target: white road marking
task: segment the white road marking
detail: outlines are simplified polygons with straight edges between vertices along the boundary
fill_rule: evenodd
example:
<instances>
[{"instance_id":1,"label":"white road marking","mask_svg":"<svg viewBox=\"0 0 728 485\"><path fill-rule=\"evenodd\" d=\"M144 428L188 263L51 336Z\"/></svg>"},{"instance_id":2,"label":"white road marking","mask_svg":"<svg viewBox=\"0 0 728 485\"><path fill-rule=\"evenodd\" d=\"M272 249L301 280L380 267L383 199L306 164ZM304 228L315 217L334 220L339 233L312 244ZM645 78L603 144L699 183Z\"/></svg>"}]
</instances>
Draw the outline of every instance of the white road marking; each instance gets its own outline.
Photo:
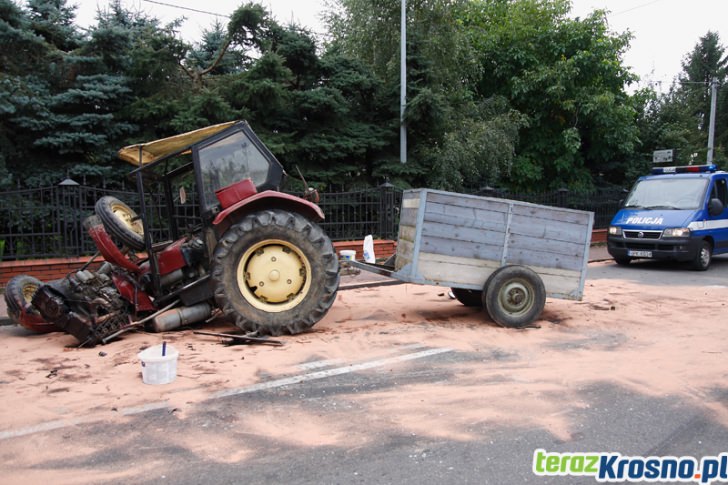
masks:
<instances>
[{"instance_id":1,"label":"white road marking","mask_svg":"<svg viewBox=\"0 0 728 485\"><path fill-rule=\"evenodd\" d=\"M314 380L346 374L363 370L366 370L391 364L414 360L435 355L453 351L453 349L445 348L437 348L429 350L388 358L371 361L307 374L274 380L240 388L234 389L228 389L212 394L209 399L214 399L272 389Z\"/></svg>"},{"instance_id":2,"label":"white road marking","mask_svg":"<svg viewBox=\"0 0 728 485\"><path fill-rule=\"evenodd\" d=\"M413 350L424 348L426 347L426 345L421 343L412 343L414 344L410 344L399 347L400 349Z\"/></svg>"},{"instance_id":3,"label":"white road marking","mask_svg":"<svg viewBox=\"0 0 728 485\"><path fill-rule=\"evenodd\" d=\"M328 367L341 364L341 360L337 359L329 359L327 360L323 360L311 362L300 364L297 367L302 370L308 370L319 369L324 367Z\"/></svg>"},{"instance_id":4,"label":"white road marking","mask_svg":"<svg viewBox=\"0 0 728 485\"><path fill-rule=\"evenodd\" d=\"M237 395L278 388L290 385L366 370L384 366L428 357L454 351L449 348L435 348L428 350L365 362L291 377L274 380L240 388L223 390L212 394L205 400L210 400ZM98 415L50 421L13 430L0 431L0 441L69 427L101 421ZM158 401L142 405L118 409L120 415L127 416L135 415L150 411L169 408L169 403L165 401ZM318 361L322 362L335 362L333 361Z\"/></svg>"},{"instance_id":5,"label":"white road marking","mask_svg":"<svg viewBox=\"0 0 728 485\"><path fill-rule=\"evenodd\" d=\"M169 403L166 401L160 401L156 402L150 403L143 405L137 406L118 409L121 415L127 416L139 414L150 411L161 409L166 409L169 407Z\"/></svg>"},{"instance_id":6,"label":"white road marking","mask_svg":"<svg viewBox=\"0 0 728 485\"><path fill-rule=\"evenodd\" d=\"M72 419L66 419L51 421L15 430L9 430L0 432L0 440L4 440L10 438L19 437L36 433L49 431L72 426L83 423L85 419L79 418Z\"/></svg>"}]
</instances>

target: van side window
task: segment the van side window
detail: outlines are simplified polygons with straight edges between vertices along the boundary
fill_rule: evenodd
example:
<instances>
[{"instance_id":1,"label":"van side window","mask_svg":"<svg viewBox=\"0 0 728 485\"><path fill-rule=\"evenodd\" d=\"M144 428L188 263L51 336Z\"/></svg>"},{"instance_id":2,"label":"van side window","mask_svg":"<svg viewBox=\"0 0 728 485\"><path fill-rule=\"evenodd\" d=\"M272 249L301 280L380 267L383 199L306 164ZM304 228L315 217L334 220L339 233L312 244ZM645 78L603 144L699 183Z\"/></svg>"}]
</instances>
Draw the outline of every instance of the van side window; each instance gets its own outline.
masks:
<instances>
[{"instance_id":1,"label":"van side window","mask_svg":"<svg viewBox=\"0 0 728 485\"><path fill-rule=\"evenodd\" d=\"M728 204L728 183L726 178L716 179L713 192L713 197L718 198L723 203L724 207Z\"/></svg>"}]
</instances>

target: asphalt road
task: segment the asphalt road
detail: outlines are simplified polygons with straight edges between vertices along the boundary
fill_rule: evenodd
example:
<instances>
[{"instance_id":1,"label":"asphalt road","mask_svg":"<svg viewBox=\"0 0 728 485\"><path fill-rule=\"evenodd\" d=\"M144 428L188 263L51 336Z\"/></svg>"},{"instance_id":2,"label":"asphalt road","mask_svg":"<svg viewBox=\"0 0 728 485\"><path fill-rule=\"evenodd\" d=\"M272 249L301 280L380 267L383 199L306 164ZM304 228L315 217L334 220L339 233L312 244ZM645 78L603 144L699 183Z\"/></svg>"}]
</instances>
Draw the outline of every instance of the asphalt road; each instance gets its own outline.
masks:
<instances>
[{"instance_id":1,"label":"asphalt road","mask_svg":"<svg viewBox=\"0 0 728 485\"><path fill-rule=\"evenodd\" d=\"M636 260L626 267L620 267L616 265L598 266L593 266L589 268L588 278L612 279L624 279L651 285L682 285L699 286L722 285L728 284L728 255L720 255L714 257L709 270L705 272L691 271L688 263L666 262L647 260Z\"/></svg>"},{"instance_id":2,"label":"asphalt road","mask_svg":"<svg viewBox=\"0 0 728 485\"><path fill-rule=\"evenodd\" d=\"M316 412L325 412L332 422L346 420L358 423L364 434L370 418L349 399L348 395L416 381L446 382L450 376L447 369L461 359L478 358L473 356L443 354L390 374L385 382L377 373L365 372L316 381L292 387L221 399L181 421L165 410L143 413L124 426L101 424L75 427L63 430L63 440L69 447L98 448L98 452L80 459L70 456L48 461L48 468L105 469L110 475L135 466L143 467L146 476L132 479L132 483L164 483L185 484L218 483L274 484L281 483L341 484L354 483L401 484L445 483L452 484L514 484L519 483L594 484L594 478L559 477L547 478L533 476L531 466L534 450L540 447L552 452L620 450L623 454L650 456L719 455L728 443L728 430L715 424L707 415L670 400L653 399L612 386L598 386L584 389L581 397L591 405L570 418L581 423L581 429L565 442L542 430L489 426L469 431L482 439L463 441L439 440L393 431L378 435L372 444L347 448L336 446L300 447L247 433L246 424L273 406L295 405ZM237 442L260 450L253 456L231 464L212 459L201 460L199 454L167 443L169 434L195 433L202 428L209 435L225 435L232 446ZM728 406L727 389L723 397ZM232 450L220 450L222 455Z\"/></svg>"},{"instance_id":3,"label":"asphalt road","mask_svg":"<svg viewBox=\"0 0 728 485\"><path fill-rule=\"evenodd\" d=\"M703 410L673 397L656 397L635 392L617 384L601 383L578 389L578 400L585 405L564 408L571 422L580 424L565 437L547 431L544 427L475 422L467 428L468 440L409 433L384 413L378 414L361 404L361 395L391 393L406 385L449 385L458 367L474 362L503 367L526 364L513 355L494 352L460 352L442 347L430 347L425 340L420 347L402 349L383 359L361 359L358 367L327 366L302 372L291 380L269 381L267 385L234 390L196 406L180 420L173 408L135 412L121 422L80 424L1 439L0 446L27 449L28 454L42 446L48 458L42 468L74 471L77 482L190 483L306 483L329 484L366 483L419 484L423 483L482 484L544 483L563 484L596 483L592 477L536 477L532 471L533 453L538 447L553 452L618 451L626 455L658 456L717 455L728 450L728 429ZM646 262L624 267L601 265L590 267L589 279L624 279L668 287L672 284L703 286L728 284L728 258L720 257L706 274L689 271L683 265ZM316 416L347 434L336 444L301 445L305 440L280 438L306 432L306 424L283 419L274 437L250 431L257 420L270 419L272 409L280 416ZM714 391L716 398L728 408L728 385ZM181 446L169 437L188 437L193 446ZM423 416L422 420L438 420L436 411ZM457 409L442 408L439 413L458 413ZM88 480L77 470L89 470ZM73 452L74 448L86 450L81 455ZM127 475L135 467L141 472Z\"/></svg>"}]
</instances>

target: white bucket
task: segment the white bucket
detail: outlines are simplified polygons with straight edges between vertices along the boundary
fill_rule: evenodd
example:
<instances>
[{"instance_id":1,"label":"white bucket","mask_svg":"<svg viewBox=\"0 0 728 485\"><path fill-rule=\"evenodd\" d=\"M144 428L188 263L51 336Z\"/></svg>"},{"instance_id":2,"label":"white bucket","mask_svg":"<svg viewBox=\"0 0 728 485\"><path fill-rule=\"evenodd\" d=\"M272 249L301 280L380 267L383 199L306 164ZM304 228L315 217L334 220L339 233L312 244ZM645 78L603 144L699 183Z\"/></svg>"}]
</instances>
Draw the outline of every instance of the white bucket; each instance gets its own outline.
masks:
<instances>
[{"instance_id":1,"label":"white bucket","mask_svg":"<svg viewBox=\"0 0 728 485\"><path fill-rule=\"evenodd\" d=\"M157 345L146 349L137 355L141 362L142 370L142 379L145 384L167 384L173 382L176 377L178 357L179 353L172 345L166 345L166 351L163 357L162 350L163 345Z\"/></svg>"},{"instance_id":2,"label":"white bucket","mask_svg":"<svg viewBox=\"0 0 728 485\"><path fill-rule=\"evenodd\" d=\"M354 250L340 250L340 255L342 260L348 261L352 261L355 260L356 255L356 251Z\"/></svg>"}]
</instances>

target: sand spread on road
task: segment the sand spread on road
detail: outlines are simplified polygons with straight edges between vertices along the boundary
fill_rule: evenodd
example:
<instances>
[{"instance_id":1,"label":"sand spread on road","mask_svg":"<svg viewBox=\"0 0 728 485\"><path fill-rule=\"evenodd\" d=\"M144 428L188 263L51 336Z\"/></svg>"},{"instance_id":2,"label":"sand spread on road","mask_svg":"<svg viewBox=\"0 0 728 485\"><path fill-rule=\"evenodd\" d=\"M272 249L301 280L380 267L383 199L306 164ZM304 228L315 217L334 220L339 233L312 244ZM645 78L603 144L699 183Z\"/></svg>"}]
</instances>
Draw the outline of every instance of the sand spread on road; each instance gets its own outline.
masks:
<instances>
[{"instance_id":1,"label":"sand spread on road","mask_svg":"<svg viewBox=\"0 0 728 485\"><path fill-rule=\"evenodd\" d=\"M450 440L471 440L497 425L546 429L555 439L569 441L580 429L573 412L591 405L582 395L589 386L606 382L646 396L692 402L712 415L716 421L728 427L728 410L716 391L726 389L728 343L724 333L728 322L728 287L654 286L616 279L589 279L582 302L549 299L536 328L516 330L497 327L478 309L468 308L449 298L445 288L410 285L341 291L329 314L307 334L284 337L285 347L249 346L222 346L219 338L195 335L189 330L159 334L131 333L110 344L89 349L74 349L75 339L65 334L32 335L18 327L0 327L0 390L3 404L0 410L0 432L79 416L124 422L123 411L143 404L166 401L178 419L185 420L215 392L310 372L302 364L324 360L334 367L414 352L416 348L450 348L463 358L454 359L420 379L407 379L395 386L340 395L337 412L350 412L353 418L344 422L327 420L327 409L279 403L256 413L255 419L245 421L245 433L302 446L365 446L377 428ZM138 351L166 340L180 351L177 380L169 385L154 386L142 384ZM231 438L198 430L168 440L197 454L224 462L242 460L256 452ZM49 433L35 437L34 454L23 454L14 448L0 453L5 466L31 467L46 455L37 440L55 440ZM371 373L398 373L434 365L424 360L376 368ZM205 330L228 332L235 328L223 322L206 325Z\"/></svg>"}]
</instances>

